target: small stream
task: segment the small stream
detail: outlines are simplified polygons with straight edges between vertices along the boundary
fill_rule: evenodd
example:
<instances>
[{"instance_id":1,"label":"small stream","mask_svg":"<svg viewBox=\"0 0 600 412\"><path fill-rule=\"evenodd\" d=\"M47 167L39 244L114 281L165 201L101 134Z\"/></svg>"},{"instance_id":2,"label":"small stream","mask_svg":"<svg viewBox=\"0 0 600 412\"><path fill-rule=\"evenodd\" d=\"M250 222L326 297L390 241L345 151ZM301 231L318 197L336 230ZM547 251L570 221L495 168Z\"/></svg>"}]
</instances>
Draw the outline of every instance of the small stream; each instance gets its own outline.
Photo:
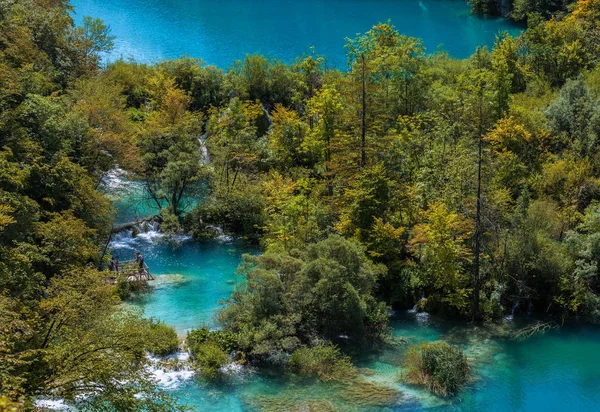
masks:
<instances>
[{"instance_id":1,"label":"small stream","mask_svg":"<svg viewBox=\"0 0 600 412\"><path fill-rule=\"evenodd\" d=\"M521 342L498 338L498 331L511 328L520 321L518 314L494 328L471 327L441 320L416 310L392 312L391 325L395 336L405 338L409 344L443 339L462 347L472 362L474 379L466 390L450 401L435 397L423 390L406 385L401 381L402 363L407 345L398 345L383 351L363 353L353 358L365 381L399 390L401 395L393 407L377 407L349 397L345 387L286 377L275 371L260 371L247 367L231 368L227 383L213 384L202 381L189 370L165 371L158 368L154 371L157 380L184 403L199 411L229 412L263 410L289 410L297 406L318 402L341 411L411 411L432 410L436 411L579 410L600 410L600 369L596 360L600 349L600 328L591 326L567 326ZM156 278L152 283L153 293L133 300L129 303L145 311L145 316L159 319L173 326L182 337L191 329L204 325L215 326L213 316L221 301L229 297L237 283L243 280L235 272L243 253L261 253L257 249L226 237L210 242L198 243L188 237L167 238L152 227L135 237L125 232L116 236L110 246L112 253L125 261L140 250ZM141 193L135 183L116 175L111 177L106 187L117 200L121 222L131 218L132 210L148 212L153 206L134 194ZM179 353L173 357L185 358L187 354Z\"/></svg>"}]
</instances>

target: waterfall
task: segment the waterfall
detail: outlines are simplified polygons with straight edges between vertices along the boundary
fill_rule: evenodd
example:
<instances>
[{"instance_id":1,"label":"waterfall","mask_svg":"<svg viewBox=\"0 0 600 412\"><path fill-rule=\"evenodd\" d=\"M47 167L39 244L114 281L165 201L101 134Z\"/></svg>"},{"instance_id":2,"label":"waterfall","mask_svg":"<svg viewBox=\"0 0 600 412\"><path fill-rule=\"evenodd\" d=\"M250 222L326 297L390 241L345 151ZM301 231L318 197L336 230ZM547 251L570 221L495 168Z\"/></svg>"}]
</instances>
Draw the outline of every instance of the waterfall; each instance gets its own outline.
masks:
<instances>
[{"instance_id":1,"label":"waterfall","mask_svg":"<svg viewBox=\"0 0 600 412\"><path fill-rule=\"evenodd\" d=\"M160 232L160 224L154 220L150 220L148 221L135 222L130 224L124 225L124 229L117 232L112 235L110 246L111 249L119 248L132 249L136 249L140 242L152 243L155 240L166 236Z\"/></svg>"},{"instance_id":2,"label":"waterfall","mask_svg":"<svg viewBox=\"0 0 600 412\"><path fill-rule=\"evenodd\" d=\"M520 298L517 298L514 302L511 310L511 314L505 317L505 320L513 321L515 313L520 304Z\"/></svg>"},{"instance_id":3,"label":"waterfall","mask_svg":"<svg viewBox=\"0 0 600 412\"><path fill-rule=\"evenodd\" d=\"M517 298L513 305L511 312L511 316L514 317L515 312L518 307L519 307L520 303L520 300L521 299Z\"/></svg>"},{"instance_id":4,"label":"waterfall","mask_svg":"<svg viewBox=\"0 0 600 412\"><path fill-rule=\"evenodd\" d=\"M210 154L209 153L206 145L206 141L208 134L209 133L204 133L203 135L198 138L199 144L200 142L201 161L200 162L202 166L211 164Z\"/></svg>"},{"instance_id":5,"label":"waterfall","mask_svg":"<svg viewBox=\"0 0 600 412\"><path fill-rule=\"evenodd\" d=\"M226 234L224 232L222 228L218 226L210 225L206 225L206 229L213 232L214 234L214 239L222 243L229 243L233 241L233 237Z\"/></svg>"},{"instance_id":6,"label":"waterfall","mask_svg":"<svg viewBox=\"0 0 600 412\"><path fill-rule=\"evenodd\" d=\"M190 379L195 375L195 371L191 367L189 359L190 357L189 352L181 351L173 355L168 356L165 358L155 357L148 355L148 359L150 363L148 370L153 376L156 382L162 387L168 389L174 389L180 386L184 382Z\"/></svg>"},{"instance_id":7,"label":"waterfall","mask_svg":"<svg viewBox=\"0 0 600 412\"><path fill-rule=\"evenodd\" d=\"M427 300L425 299L427 298L423 297L413 306L413 308L407 311L410 313L417 313L422 302Z\"/></svg>"},{"instance_id":8,"label":"waterfall","mask_svg":"<svg viewBox=\"0 0 600 412\"><path fill-rule=\"evenodd\" d=\"M267 109L261 103L261 108L267 120L267 123L269 127L272 125L273 121L271 116Z\"/></svg>"}]
</instances>

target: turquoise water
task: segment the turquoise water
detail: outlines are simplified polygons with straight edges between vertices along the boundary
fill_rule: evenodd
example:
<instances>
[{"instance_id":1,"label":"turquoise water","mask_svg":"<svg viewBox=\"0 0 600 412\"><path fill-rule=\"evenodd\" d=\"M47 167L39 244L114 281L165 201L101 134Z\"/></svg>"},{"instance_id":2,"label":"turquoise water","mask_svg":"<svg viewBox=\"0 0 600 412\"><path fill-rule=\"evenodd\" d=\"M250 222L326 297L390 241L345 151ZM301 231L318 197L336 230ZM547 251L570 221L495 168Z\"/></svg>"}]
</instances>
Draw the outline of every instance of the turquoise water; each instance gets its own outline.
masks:
<instances>
[{"instance_id":1,"label":"turquoise water","mask_svg":"<svg viewBox=\"0 0 600 412\"><path fill-rule=\"evenodd\" d=\"M397 345L382 351L365 352L354 358L356 366L361 368L362 381L398 390L400 394L394 407L361 406L355 399L348 399L344 386L301 380L272 371L260 371L247 367L241 367L231 373L227 382L219 385L209 384L186 372L156 372L167 389L181 401L197 411L218 412L233 412L265 410L289 410L317 401L326 401L343 411L585 411L600 410L600 370L597 359L600 348L600 328L592 326L566 326L522 342L501 338L506 331L516 327L512 320L495 327L474 327L440 320L423 313L404 312L392 313L391 324L394 336L406 339L407 344ZM140 250L157 279L152 284L154 292L131 303L144 310L147 317L154 317L171 324L182 337L190 329L206 324L215 326L213 316L221 301L229 297L236 283L242 280L234 274L243 253L258 253L258 249L225 238L200 244L187 237L169 239L152 230L132 239L128 234L118 235L111 245L112 252L124 259L132 258L135 251ZM473 380L465 390L452 400L440 399L421 389L404 384L401 379L402 363L408 344L444 339L463 348L473 365ZM131 185L113 176L113 190L131 200ZM122 199L119 205L120 221L129 219L132 211ZM132 203L140 205L139 198Z\"/></svg>"},{"instance_id":2,"label":"turquoise water","mask_svg":"<svg viewBox=\"0 0 600 412\"><path fill-rule=\"evenodd\" d=\"M383 352L367 353L356 359L357 366L374 370L364 379L401 391L402 396L395 408L350 409L339 396L338 390L329 385L300 381L246 368L234 374L228 383L217 386L205 383L194 377L176 382L169 388L181 401L199 411L231 412L255 410L256 400L263 396L282 402L327 399L344 410L391 410L406 411L437 410L443 411L572 410L600 410L600 370L596 361L600 348L600 329L593 327L566 327L523 342L517 342L496 338L484 329L468 328L433 319L426 314L398 313L393 316L391 325L396 336L407 338L409 343L445 339L463 347L473 362L475 380L469 388L452 401L441 400L422 390L405 385L399 379L406 346L400 346ZM134 250L141 250L156 277L153 294L133 303L145 311L146 316L160 319L175 327L182 336L189 329L206 324L214 325L212 317L221 300L226 299L240 279L234 274L242 253L257 253L256 249L236 243L213 242L202 244L183 238L176 242L167 241L155 234L113 243L113 251L126 258L133 256Z\"/></svg>"},{"instance_id":3,"label":"turquoise water","mask_svg":"<svg viewBox=\"0 0 600 412\"><path fill-rule=\"evenodd\" d=\"M358 33L363 33L379 22L386 22L389 18L401 33L423 39L428 51L433 52L441 45L452 56L462 58L471 55L479 45L492 45L499 30L518 34L519 28L507 20L496 18L484 18L471 15L467 2L460 0L256 0L70 0L76 11L76 21L87 15L101 18L110 26L116 38L116 46L109 59L132 57L141 62L155 62L184 55L201 58L208 63L226 68L236 59L241 59L248 53L259 53L290 62L314 46L317 53L326 56L328 65L343 68L346 62L344 46L346 37L353 37Z\"/></svg>"},{"instance_id":4,"label":"turquoise water","mask_svg":"<svg viewBox=\"0 0 600 412\"><path fill-rule=\"evenodd\" d=\"M179 334L184 336L188 330L199 327L204 324L213 325L213 315L221 300L227 299L232 293L234 286L240 279L236 274L242 253L257 253L256 248L240 244L215 241L200 244L188 238L181 238L174 240L163 238L155 232L140 235L135 238L117 239L111 246L111 252L122 260L133 259L136 251L140 250L156 279L152 284L154 292L133 302L144 310L146 316L158 318L175 327Z\"/></svg>"}]
</instances>

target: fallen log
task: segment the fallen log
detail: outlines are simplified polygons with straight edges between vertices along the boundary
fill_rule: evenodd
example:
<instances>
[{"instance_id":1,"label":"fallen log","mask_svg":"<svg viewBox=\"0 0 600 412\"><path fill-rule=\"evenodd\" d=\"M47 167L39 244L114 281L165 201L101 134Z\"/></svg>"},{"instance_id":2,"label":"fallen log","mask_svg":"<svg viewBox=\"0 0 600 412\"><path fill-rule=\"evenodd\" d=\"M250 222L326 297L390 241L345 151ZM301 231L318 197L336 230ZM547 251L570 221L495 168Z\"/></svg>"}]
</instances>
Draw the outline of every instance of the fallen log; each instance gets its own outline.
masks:
<instances>
[{"instance_id":1,"label":"fallen log","mask_svg":"<svg viewBox=\"0 0 600 412\"><path fill-rule=\"evenodd\" d=\"M141 224L153 222L157 222L160 223L160 219L159 216L153 216L148 218L132 222L130 222L115 226L113 226L111 230L111 234L116 234L127 230L131 230L135 228L137 226Z\"/></svg>"}]
</instances>

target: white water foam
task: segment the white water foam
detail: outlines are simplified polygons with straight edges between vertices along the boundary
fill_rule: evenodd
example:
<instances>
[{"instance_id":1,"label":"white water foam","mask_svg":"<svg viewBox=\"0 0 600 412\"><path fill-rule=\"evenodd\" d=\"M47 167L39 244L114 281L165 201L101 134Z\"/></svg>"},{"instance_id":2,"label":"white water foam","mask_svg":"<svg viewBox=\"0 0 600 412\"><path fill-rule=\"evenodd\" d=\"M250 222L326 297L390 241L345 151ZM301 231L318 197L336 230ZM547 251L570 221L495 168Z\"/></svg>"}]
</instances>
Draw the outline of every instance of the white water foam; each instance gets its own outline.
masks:
<instances>
[{"instance_id":1,"label":"white water foam","mask_svg":"<svg viewBox=\"0 0 600 412\"><path fill-rule=\"evenodd\" d=\"M218 226L208 225L207 228L210 229L215 230L213 231L217 232L217 236L214 237L214 239L221 243L230 243L234 241L233 237L226 234L224 232L222 228Z\"/></svg>"},{"instance_id":2,"label":"white water foam","mask_svg":"<svg viewBox=\"0 0 600 412\"><path fill-rule=\"evenodd\" d=\"M68 410L69 406L65 402L64 400L60 399L51 399L45 398L43 399L37 399L34 403L35 407L44 410Z\"/></svg>"},{"instance_id":3,"label":"white water foam","mask_svg":"<svg viewBox=\"0 0 600 412\"><path fill-rule=\"evenodd\" d=\"M190 379L196 374L190 367L189 362L189 353L185 352L179 352L163 359L149 356L148 357L151 363L151 365L148 370L152 374L154 378L161 387L172 390L177 388ZM176 366L173 368L166 367L164 363L161 362L165 360L173 361Z\"/></svg>"}]
</instances>

